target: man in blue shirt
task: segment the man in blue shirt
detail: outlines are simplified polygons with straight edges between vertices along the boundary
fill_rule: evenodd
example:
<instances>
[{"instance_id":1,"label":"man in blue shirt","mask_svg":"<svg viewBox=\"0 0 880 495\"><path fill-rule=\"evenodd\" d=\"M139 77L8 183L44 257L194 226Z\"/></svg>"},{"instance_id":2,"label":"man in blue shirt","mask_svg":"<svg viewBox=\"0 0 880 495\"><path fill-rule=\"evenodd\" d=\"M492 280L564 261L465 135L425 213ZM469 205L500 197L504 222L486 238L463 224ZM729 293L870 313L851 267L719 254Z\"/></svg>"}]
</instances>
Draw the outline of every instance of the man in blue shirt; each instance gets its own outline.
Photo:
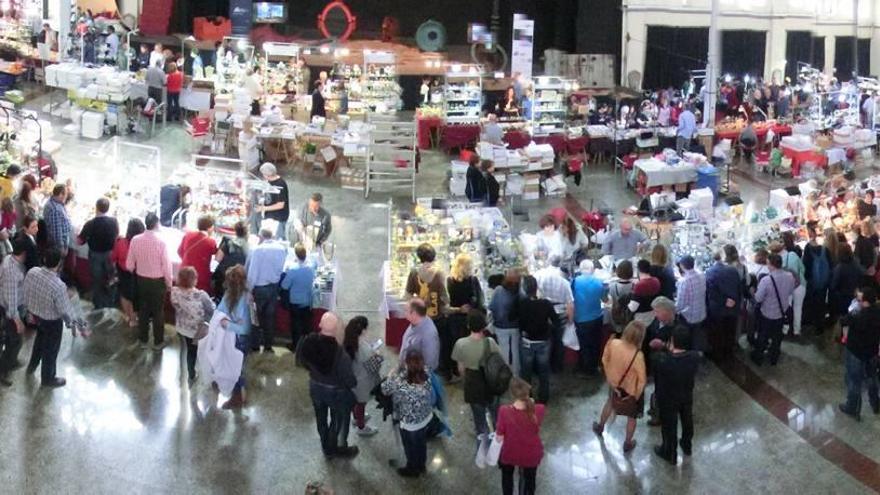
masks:
<instances>
[{"instance_id":1,"label":"man in blue shirt","mask_svg":"<svg viewBox=\"0 0 880 495\"><path fill-rule=\"evenodd\" d=\"M297 244L294 249L297 260L295 265L285 272L281 287L289 292L290 314L290 330L291 342L290 349L294 352L300 338L309 333L311 329L312 319L312 302L315 273L314 268L306 262L307 253L303 244Z\"/></svg>"},{"instance_id":2,"label":"man in blue shirt","mask_svg":"<svg viewBox=\"0 0 880 495\"><path fill-rule=\"evenodd\" d=\"M677 131L676 150L677 154L682 155L683 151L689 150L693 138L697 131L696 120L695 116L693 113L691 104L688 104L679 116L679 122Z\"/></svg>"},{"instance_id":3,"label":"man in blue shirt","mask_svg":"<svg viewBox=\"0 0 880 495\"><path fill-rule=\"evenodd\" d=\"M572 283L572 290L574 298L574 318L580 349L580 356L579 365L582 371L594 376L598 371L598 364L601 351L603 319L604 315L602 307L602 303L606 296L606 290L603 283L593 275L594 269L593 261L585 260L580 263L579 269L580 273Z\"/></svg>"},{"instance_id":4,"label":"man in blue shirt","mask_svg":"<svg viewBox=\"0 0 880 495\"><path fill-rule=\"evenodd\" d=\"M287 255L287 247L281 242L272 241L274 233L267 229L261 229L260 234L260 245L255 248L248 257L246 264L248 288L251 292L256 308L257 320L262 337L262 342L265 353L274 353L272 348L275 326L275 311L278 299L279 285L282 276ZM259 351L260 341L259 334L254 334L252 342L252 351Z\"/></svg>"}]
</instances>

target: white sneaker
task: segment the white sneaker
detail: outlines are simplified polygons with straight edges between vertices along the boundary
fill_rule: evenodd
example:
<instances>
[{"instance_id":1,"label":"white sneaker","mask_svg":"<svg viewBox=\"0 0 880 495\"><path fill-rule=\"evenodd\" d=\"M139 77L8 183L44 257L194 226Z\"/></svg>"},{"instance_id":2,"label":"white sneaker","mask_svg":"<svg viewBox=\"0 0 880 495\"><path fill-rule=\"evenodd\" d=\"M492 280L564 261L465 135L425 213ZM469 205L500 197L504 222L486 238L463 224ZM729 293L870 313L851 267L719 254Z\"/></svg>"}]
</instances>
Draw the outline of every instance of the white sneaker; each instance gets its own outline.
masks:
<instances>
[{"instance_id":1,"label":"white sneaker","mask_svg":"<svg viewBox=\"0 0 880 495\"><path fill-rule=\"evenodd\" d=\"M372 436L378 433L378 429L369 425L364 425L366 426L362 429L356 429L358 435L360 436L367 437Z\"/></svg>"},{"instance_id":2,"label":"white sneaker","mask_svg":"<svg viewBox=\"0 0 880 495\"><path fill-rule=\"evenodd\" d=\"M365 413L364 420L365 423L369 421L371 418L370 414L369 413ZM351 425L356 427L357 426L357 422L353 415L352 417L351 420Z\"/></svg>"}]
</instances>

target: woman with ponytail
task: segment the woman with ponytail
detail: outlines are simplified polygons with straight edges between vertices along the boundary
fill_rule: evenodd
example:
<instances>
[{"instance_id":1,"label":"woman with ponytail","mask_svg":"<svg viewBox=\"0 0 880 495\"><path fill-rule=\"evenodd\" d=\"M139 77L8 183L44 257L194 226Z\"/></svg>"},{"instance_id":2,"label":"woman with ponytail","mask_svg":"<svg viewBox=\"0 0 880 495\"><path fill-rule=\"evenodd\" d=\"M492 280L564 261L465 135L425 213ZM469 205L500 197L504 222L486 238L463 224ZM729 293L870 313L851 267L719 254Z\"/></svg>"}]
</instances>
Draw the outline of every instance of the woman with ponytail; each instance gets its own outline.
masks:
<instances>
[{"instance_id":1,"label":"woman with ponytail","mask_svg":"<svg viewBox=\"0 0 880 495\"><path fill-rule=\"evenodd\" d=\"M510 390L514 403L500 407L497 421L496 436L502 444L499 460L499 466L502 472L502 487L504 495L512 495L514 491L514 469L519 468L521 473L519 482L520 486L518 493L530 495L535 493L537 468L543 456L543 446L540 436L540 427L544 417L545 409L543 404L537 404L530 396L531 387L528 383L514 376L510 384Z\"/></svg>"}]
</instances>

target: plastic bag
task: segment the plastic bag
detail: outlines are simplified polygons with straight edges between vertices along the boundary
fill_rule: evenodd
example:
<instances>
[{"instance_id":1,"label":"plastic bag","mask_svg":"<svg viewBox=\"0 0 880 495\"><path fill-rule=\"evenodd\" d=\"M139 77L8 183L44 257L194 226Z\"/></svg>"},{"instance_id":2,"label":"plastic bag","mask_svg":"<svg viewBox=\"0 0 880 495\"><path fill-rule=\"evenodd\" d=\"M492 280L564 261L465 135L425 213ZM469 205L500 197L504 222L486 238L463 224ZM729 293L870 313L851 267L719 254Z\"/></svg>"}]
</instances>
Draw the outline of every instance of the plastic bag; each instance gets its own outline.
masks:
<instances>
[{"instance_id":1,"label":"plastic bag","mask_svg":"<svg viewBox=\"0 0 880 495\"><path fill-rule=\"evenodd\" d=\"M502 446L503 442L503 438L500 438L493 433L489 436L491 436L491 442L485 457L486 464L490 466L497 466L499 459Z\"/></svg>"},{"instance_id":2,"label":"plastic bag","mask_svg":"<svg viewBox=\"0 0 880 495\"><path fill-rule=\"evenodd\" d=\"M570 321L566 325L564 331L562 339L563 345L568 348L576 351L580 350L579 342L576 333L575 324Z\"/></svg>"}]
</instances>

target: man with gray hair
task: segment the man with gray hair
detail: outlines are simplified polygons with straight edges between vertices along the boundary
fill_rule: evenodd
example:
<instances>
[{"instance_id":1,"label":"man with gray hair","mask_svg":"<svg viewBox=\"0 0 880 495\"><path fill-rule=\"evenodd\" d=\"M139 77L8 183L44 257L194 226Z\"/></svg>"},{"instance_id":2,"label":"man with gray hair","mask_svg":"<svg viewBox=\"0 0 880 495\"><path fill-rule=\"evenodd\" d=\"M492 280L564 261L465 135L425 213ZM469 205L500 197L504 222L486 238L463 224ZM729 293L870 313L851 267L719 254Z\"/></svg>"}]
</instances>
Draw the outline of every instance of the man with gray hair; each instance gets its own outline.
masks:
<instances>
[{"instance_id":1,"label":"man with gray hair","mask_svg":"<svg viewBox=\"0 0 880 495\"><path fill-rule=\"evenodd\" d=\"M503 139L504 131L498 123L496 115L490 113L487 117L487 122L484 123L480 139L485 142L500 146L504 146Z\"/></svg>"},{"instance_id":2,"label":"man with gray hair","mask_svg":"<svg viewBox=\"0 0 880 495\"><path fill-rule=\"evenodd\" d=\"M611 232L602 244L602 248L603 254L612 256L615 260L629 259L635 257L642 244L646 239L645 234L638 230L634 230L630 218L623 218L620 222L618 229Z\"/></svg>"},{"instance_id":3,"label":"man with gray hair","mask_svg":"<svg viewBox=\"0 0 880 495\"><path fill-rule=\"evenodd\" d=\"M602 341L602 330L604 314L601 303L608 297L603 282L594 276L594 266L592 260L585 260L580 263L580 273L572 283L572 288L574 303L574 320L580 348L579 368L589 375L597 374Z\"/></svg>"},{"instance_id":4,"label":"man with gray hair","mask_svg":"<svg viewBox=\"0 0 880 495\"><path fill-rule=\"evenodd\" d=\"M272 348L275 330L275 311L277 304L279 292L279 283L282 276L287 255L287 247L283 243L274 241L272 230L262 229L259 234L260 244L250 252L246 262L247 280L247 286L252 295L256 308L257 322L262 338L265 353L274 353ZM260 334L256 334L251 344L253 352L260 351Z\"/></svg>"},{"instance_id":5,"label":"man with gray hair","mask_svg":"<svg viewBox=\"0 0 880 495\"><path fill-rule=\"evenodd\" d=\"M643 345L643 352L646 357L645 361L648 366L647 371L650 376L652 371L650 365L652 354L661 351L667 347L673 330L681 321L676 314L676 303L665 296L657 296L651 304L654 314L654 320L646 329ZM657 415L655 396L652 392L649 403L649 425L654 426L660 425L660 421Z\"/></svg>"},{"instance_id":6,"label":"man with gray hair","mask_svg":"<svg viewBox=\"0 0 880 495\"><path fill-rule=\"evenodd\" d=\"M562 343L562 336L566 321L570 321L573 315L574 308L573 304L574 300L572 292L571 284L564 276L560 268L561 257L554 255L549 260L549 266L538 270L534 274L540 293L553 304L556 312L563 324L552 330L551 343L550 365L553 372L561 372L563 368L564 356L564 347Z\"/></svg>"},{"instance_id":7,"label":"man with gray hair","mask_svg":"<svg viewBox=\"0 0 880 495\"><path fill-rule=\"evenodd\" d=\"M263 205L256 206L256 211L263 214L263 218L273 220L278 223L275 235L278 239L287 240L287 223L290 215L289 198L289 190L286 181L278 175L276 166L270 162L266 162L261 165L259 169L262 176L269 184L277 188L278 192L271 192L266 194Z\"/></svg>"}]
</instances>

